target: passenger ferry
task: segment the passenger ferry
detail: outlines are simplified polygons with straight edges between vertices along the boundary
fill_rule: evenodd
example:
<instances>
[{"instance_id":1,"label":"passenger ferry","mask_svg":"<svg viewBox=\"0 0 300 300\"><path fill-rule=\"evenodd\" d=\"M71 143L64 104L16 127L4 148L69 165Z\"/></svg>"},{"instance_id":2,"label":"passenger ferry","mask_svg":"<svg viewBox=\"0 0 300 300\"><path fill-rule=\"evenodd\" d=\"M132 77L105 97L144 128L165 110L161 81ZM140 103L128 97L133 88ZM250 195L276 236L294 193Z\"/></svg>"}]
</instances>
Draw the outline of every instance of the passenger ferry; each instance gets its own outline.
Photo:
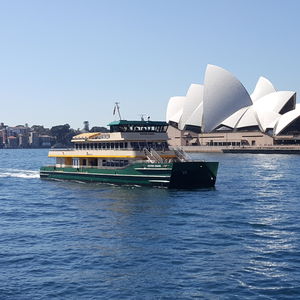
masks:
<instances>
[{"instance_id":1,"label":"passenger ferry","mask_svg":"<svg viewBox=\"0 0 300 300\"><path fill-rule=\"evenodd\" d=\"M74 146L72 149L51 149L48 156L56 159L56 164L52 166L45 166L40 169L40 178L96 182L118 184L152 186L161 186L169 188L209 188L215 185L218 167L218 162L192 161L181 149L171 149L168 144L168 139L167 132L168 124L165 122L145 120L135 121L120 120L109 123L110 132L82 133L73 137L72 142Z\"/></svg>"}]
</instances>

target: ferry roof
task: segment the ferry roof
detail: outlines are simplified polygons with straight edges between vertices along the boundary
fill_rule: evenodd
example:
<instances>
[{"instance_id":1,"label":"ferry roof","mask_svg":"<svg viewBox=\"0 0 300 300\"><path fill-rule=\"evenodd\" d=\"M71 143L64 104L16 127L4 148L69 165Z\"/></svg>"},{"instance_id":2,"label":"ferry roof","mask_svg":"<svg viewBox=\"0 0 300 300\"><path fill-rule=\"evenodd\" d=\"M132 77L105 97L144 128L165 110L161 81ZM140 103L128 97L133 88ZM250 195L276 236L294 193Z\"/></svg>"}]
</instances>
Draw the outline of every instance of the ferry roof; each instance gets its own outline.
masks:
<instances>
[{"instance_id":1,"label":"ferry roof","mask_svg":"<svg viewBox=\"0 0 300 300\"><path fill-rule=\"evenodd\" d=\"M108 124L108 126L128 125L139 126L166 126L169 124L163 121L141 121L143 120L138 121L122 120L117 120L119 121L114 121Z\"/></svg>"},{"instance_id":2,"label":"ferry roof","mask_svg":"<svg viewBox=\"0 0 300 300\"><path fill-rule=\"evenodd\" d=\"M82 133L77 135L72 138L73 139L85 139L94 138L92 137L96 136L100 134L98 132L94 132L92 133Z\"/></svg>"}]
</instances>

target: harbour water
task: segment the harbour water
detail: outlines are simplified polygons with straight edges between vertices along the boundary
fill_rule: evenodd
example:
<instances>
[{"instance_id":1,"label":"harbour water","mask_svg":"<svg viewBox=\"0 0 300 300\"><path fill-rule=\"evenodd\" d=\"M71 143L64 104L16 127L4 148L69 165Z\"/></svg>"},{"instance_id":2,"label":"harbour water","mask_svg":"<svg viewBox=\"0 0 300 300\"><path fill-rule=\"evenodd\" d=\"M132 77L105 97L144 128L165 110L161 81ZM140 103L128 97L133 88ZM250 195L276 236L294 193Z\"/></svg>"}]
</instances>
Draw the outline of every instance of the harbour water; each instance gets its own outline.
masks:
<instances>
[{"instance_id":1,"label":"harbour water","mask_svg":"<svg viewBox=\"0 0 300 300\"><path fill-rule=\"evenodd\" d=\"M195 158L220 161L219 173L215 189L191 191L136 187L39 180L38 167L49 163L46 150L0 150L0 299L208 299L300 299L300 195L299 184L300 156L294 155L212 154L193 154Z\"/></svg>"}]
</instances>

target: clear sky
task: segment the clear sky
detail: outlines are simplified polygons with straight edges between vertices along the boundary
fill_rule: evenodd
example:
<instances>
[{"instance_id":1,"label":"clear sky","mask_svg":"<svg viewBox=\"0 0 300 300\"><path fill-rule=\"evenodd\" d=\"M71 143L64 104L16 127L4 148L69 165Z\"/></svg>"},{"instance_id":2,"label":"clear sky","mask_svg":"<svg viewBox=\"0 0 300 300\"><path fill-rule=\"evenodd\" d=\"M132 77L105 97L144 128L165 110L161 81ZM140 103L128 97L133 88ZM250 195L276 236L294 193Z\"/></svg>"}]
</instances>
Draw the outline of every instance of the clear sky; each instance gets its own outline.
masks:
<instances>
[{"instance_id":1,"label":"clear sky","mask_svg":"<svg viewBox=\"0 0 300 300\"><path fill-rule=\"evenodd\" d=\"M102 126L114 119L112 115L114 101L120 101L122 119L138 119L140 114L150 115L152 119L164 120L169 97L185 95L190 83L203 83L206 64L219 65L234 74L251 93L259 76L263 75L271 81L278 90L293 90L300 93L300 1L296 0L180 0L0 0L0 121L10 126L27 123L31 126L35 124L42 124L49 127L60 124L68 123L74 128L82 128L83 120L88 120L91 126Z\"/></svg>"}]
</instances>

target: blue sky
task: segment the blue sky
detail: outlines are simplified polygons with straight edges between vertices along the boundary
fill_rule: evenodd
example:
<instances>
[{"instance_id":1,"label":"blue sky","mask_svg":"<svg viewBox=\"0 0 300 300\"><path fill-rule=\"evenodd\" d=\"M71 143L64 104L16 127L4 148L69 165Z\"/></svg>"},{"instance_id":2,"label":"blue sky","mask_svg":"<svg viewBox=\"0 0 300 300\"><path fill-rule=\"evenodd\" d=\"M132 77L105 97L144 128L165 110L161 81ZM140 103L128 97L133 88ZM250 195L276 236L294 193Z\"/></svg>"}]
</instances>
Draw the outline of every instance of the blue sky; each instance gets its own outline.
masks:
<instances>
[{"instance_id":1,"label":"blue sky","mask_svg":"<svg viewBox=\"0 0 300 300\"><path fill-rule=\"evenodd\" d=\"M278 90L289 90L300 91L300 1L286 0L244 0L213 0L207 1L195 0L138 0L53 0L49 1L37 0L0 0L0 121L12 126L26 123L30 125L41 124L50 127L55 125L68 123L74 128L82 128L83 120L88 120L91 126L102 126L114 119L112 115L114 101L120 101L122 118L127 119L138 119L140 114L150 115L152 119L164 119L167 104L170 97L184 95L191 83L203 83L206 64L216 64L232 72L245 86L251 94L259 75L267 77Z\"/></svg>"}]
</instances>

